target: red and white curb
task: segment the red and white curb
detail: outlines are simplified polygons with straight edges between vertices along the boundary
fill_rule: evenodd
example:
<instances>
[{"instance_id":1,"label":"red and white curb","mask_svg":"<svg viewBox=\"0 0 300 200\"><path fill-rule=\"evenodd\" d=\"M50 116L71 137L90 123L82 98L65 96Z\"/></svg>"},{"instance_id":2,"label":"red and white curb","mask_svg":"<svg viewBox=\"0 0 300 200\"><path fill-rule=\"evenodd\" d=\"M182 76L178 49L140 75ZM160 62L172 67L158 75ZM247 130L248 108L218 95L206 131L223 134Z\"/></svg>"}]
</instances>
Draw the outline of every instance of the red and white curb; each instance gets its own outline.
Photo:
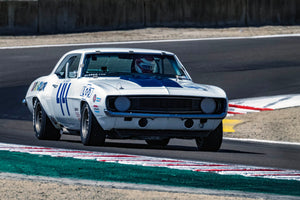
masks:
<instances>
[{"instance_id":1,"label":"red and white curb","mask_svg":"<svg viewBox=\"0 0 300 200\"><path fill-rule=\"evenodd\" d=\"M250 177L259 177L276 179L295 180L300 181L300 171L296 170L290 170L274 168L259 167L242 165L225 164L209 162L193 161L154 157L134 155L120 154L109 153L88 151L78 150L72 150L55 148L32 146L1 143L0 144L0 150L33 154L38 155L46 155L54 157L65 157L78 159L82 159L95 160L101 162L106 162L123 164L132 165L147 166L156 167L165 167L173 169L186 170L201 172L205 172L216 173L224 175L240 175Z\"/></svg>"},{"instance_id":2,"label":"red and white curb","mask_svg":"<svg viewBox=\"0 0 300 200\"><path fill-rule=\"evenodd\" d=\"M244 99L230 100L229 103L228 114L230 115L241 114L245 114L251 112L270 111L272 110L286 108L300 106L300 95L298 94L292 94L288 95L282 95L265 97L251 98Z\"/></svg>"}]
</instances>

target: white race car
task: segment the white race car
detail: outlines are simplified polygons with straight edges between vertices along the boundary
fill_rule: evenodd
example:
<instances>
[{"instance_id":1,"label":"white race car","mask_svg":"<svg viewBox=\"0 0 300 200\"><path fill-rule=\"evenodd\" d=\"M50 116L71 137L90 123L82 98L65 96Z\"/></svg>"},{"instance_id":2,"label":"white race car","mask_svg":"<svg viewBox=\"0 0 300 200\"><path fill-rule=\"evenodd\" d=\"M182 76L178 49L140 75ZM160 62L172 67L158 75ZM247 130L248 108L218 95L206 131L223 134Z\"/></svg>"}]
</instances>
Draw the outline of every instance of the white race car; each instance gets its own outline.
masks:
<instances>
[{"instance_id":1,"label":"white race car","mask_svg":"<svg viewBox=\"0 0 300 200\"><path fill-rule=\"evenodd\" d=\"M222 119L226 117L228 106L228 102L225 92L218 87L193 83L190 76L176 56L170 52L155 50L116 48L93 48L76 50L66 53L58 62L50 75L38 78L31 84L25 97L24 102L33 114L33 126L37 139L48 140L59 140L62 133L69 134L77 134L81 136L81 140L84 145L104 145L106 138L131 139L144 139L150 145L166 146L171 138L196 139L196 143L199 150L218 151L221 145L223 134Z\"/></svg>"}]
</instances>

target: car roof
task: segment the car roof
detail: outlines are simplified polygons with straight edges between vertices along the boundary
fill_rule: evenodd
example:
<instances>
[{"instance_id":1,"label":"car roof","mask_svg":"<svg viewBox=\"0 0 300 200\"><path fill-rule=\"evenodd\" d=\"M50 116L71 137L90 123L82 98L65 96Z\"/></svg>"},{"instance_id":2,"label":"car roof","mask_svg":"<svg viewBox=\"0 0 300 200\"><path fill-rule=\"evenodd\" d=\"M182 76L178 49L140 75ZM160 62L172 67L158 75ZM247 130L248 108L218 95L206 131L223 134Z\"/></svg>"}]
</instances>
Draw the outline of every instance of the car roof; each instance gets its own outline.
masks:
<instances>
[{"instance_id":1,"label":"car roof","mask_svg":"<svg viewBox=\"0 0 300 200\"><path fill-rule=\"evenodd\" d=\"M154 54L163 54L174 55L173 53L165 51L159 50L146 49L132 48L86 48L84 49L79 49L68 52L69 53L85 53L83 54L92 53L128 53L137 53Z\"/></svg>"}]
</instances>

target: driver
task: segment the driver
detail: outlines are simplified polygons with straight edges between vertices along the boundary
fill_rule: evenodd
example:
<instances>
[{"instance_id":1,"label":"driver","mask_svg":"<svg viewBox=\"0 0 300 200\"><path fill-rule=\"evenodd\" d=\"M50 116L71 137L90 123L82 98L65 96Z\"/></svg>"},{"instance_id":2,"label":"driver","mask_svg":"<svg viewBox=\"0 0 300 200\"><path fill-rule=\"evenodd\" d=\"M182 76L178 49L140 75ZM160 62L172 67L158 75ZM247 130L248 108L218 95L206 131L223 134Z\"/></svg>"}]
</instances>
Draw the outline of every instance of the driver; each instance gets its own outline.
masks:
<instances>
[{"instance_id":1,"label":"driver","mask_svg":"<svg viewBox=\"0 0 300 200\"><path fill-rule=\"evenodd\" d=\"M137 58L135 61L135 71L138 73L155 73L157 70L157 66L153 56L144 56L146 57Z\"/></svg>"}]
</instances>

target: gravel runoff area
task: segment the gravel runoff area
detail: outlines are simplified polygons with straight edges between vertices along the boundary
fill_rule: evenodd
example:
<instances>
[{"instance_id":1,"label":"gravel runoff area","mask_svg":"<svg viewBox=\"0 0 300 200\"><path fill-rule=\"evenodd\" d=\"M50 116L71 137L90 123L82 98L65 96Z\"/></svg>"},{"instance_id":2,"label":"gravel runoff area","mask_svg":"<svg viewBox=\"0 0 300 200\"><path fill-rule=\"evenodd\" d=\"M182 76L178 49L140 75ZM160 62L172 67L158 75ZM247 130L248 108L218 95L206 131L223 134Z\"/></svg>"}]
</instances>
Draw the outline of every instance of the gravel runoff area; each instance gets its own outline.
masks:
<instances>
[{"instance_id":1,"label":"gravel runoff area","mask_svg":"<svg viewBox=\"0 0 300 200\"><path fill-rule=\"evenodd\" d=\"M31 36L0 36L0 47L38 45L44 45L84 43L92 43L126 41L181 39L190 39L220 37L243 37L267 35L290 34L300 34L300 26L268 26L264 27L228 28L210 29L184 28L151 28L121 31L114 31L94 32L70 34L47 35ZM0 178L0 199L245 199L245 197L226 196L173 192L151 191L128 189L107 188L100 186L96 186L65 184L57 182L50 182L34 180L20 180L4 178ZM243 120L235 127L236 133L224 133L225 138L226 137L269 140L295 142L300 142L300 107L269 111L239 115L227 118Z\"/></svg>"},{"instance_id":2,"label":"gravel runoff area","mask_svg":"<svg viewBox=\"0 0 300 200\"><path fill-rule=\"evenodd\" d=\"M111 42L130 41L153 40L161 40L184 39L212 38L221 37L246 37L266 35L295 34L300 34L300 26L266 26L262 27L247 27L225 28L151 28L127 30L113 31L92 32L68 34L43 35L25 36L0 36L0 47L15 46L49 45L62 44L90 43Z\"/></svg>"},{"instance_id":3,"label":"gravel runoff area","mask_svg":"<svg viewBox=\"0 0 300 200\"><path fill-rule=\"evenodd\" d=\"M206 200L245 200L264 199L265 195L248 193L246 194L239 192L232 195L227 190L226 195L222 194L222 191L207 190L203 190L201 195L201 190L195 191L195 189L191 189L191 191L176 191L176 188L172 187L168 188L160 188L159 191L155 191L155 189L147 188L152 186L143 186L139 189L128 189L131 187L126 185L120 186L123 189L115 188L114 183L110 184L105 184L106 186L96 184L92 185L80 182L72 183L72 180L67 183L63 181L47 180L38 180L44 177L38 177L34 178L30 177L14 177L10 174L7 178L0 178L0 199L29 199L33 200L38 199L40 200L45 199L50 200L63 199L67 200L82 199L92 199L111 200L115 199L130 200L136 199L151 200L157 199L161 200L168 199L193 200L197 200L201 199ZM138 184L136 187L139 188ZM168 192L169 190L173 192Z\"/></svg>"},{"instance_id":4,"label":"gravel runoff area","mask_svg":"<svg viewBox=\"0 0 300 200\"><path fill-rule=\"evenodd\" d=\"M226 117L229 119L237 119L242 121L241 123L236 125L234 128L236 132L232 133L224 133L225 137L250 139L267 140L275 141L288 142L300 143L300 107L296 107L292 108L281 109L272 111L265 111L257 113L251 113Z\"/></svg>"}]
</instances>

